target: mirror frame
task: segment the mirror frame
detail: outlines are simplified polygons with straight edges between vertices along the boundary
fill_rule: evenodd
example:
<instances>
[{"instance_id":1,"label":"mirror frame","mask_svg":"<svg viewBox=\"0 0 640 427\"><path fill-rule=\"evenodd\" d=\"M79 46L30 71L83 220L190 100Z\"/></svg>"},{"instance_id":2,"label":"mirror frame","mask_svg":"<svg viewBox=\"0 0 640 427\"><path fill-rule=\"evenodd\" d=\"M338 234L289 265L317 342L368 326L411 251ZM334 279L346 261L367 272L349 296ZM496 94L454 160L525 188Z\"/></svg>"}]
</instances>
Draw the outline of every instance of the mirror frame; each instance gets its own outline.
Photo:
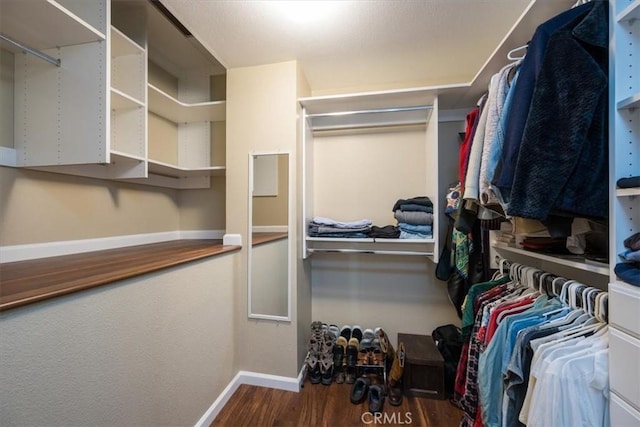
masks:
<instances>
[{"instance_id":1,"label":"mirror frame","mask_svg":"<svg viewBox=\"0 0 640 427\"><path fill-rule=\"evenodd\" d=\"M247 256L247 293L248 315L248 319L256 319L269 320L283 322L291 322L292 300L292 275L291 260L293 252L293 240L291 235L292 227L293 203L293 159L290 151L277 150L275 151L253 151L249 152L248 160L248 185L249 189L248 200L248 212L247 245L248 249ZM252 313L252 270L253 248L253 193L254 171L254 156L287 155L288 172L287 177L288 181L287 185L288 189L287 208L287 303L287 312L286 316Z\"/></svg>"}]
</instances>

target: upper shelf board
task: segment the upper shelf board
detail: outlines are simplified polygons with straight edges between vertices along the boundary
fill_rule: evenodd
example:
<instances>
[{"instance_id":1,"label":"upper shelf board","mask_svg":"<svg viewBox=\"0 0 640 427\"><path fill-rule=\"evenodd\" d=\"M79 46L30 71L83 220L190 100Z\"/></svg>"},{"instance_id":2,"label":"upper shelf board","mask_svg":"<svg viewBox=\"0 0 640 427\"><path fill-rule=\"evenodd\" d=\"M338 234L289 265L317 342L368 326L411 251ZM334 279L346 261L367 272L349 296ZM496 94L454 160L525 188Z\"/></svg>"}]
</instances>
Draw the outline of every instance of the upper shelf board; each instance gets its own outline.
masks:
<instances>
[{"instance_id":1,"label":"upper shelf board","mask_svg":"<svg viewBox=\"0 0 640 427\"><path fill-rule=\"evenodd\" d=\"M640 18L640 0L635 0L619 13L616 18L618 22L629 21L634 20Z\"/></svg>"},{"instance_id":2,"label":"upper shelf board","mask_svg":"<svg viewBox=\"0 0 640 427\"><path fill-rule=\"evenodd\" d=\"M193 168L186 168L159 161L149 160L148 165L150 173L168 177L177 178L197 177L204 176L224 176L226 167L222 166L217 166Z\"/></svg>"},{"instance_id":3,"label":"upper shelf board","mask_svg":"<svg viewBox=\"0 0 640 427\"><path fill-rule=\"evenodd\" d=\"M225 101L219 101L188 104L180 101L171 96L149 83L148 88L148 107L150 111L175 123L187 123L207 121L224 121L226 118L226 112Z\"/></svg>"},{"instance_id":4,"label":"upper shelf board","mask_svg":"<svg viewBox=\"0 0 640 427\"><path fill-rule=\"evenodd\" d=\"M31 48L39 50L45 50L58 47L75 45L98 41L105 40L105 35L54 0L2 0L0 19L0 28L2 33L15 40ZM7 45L10 50L16 52L16 49Z\"/></svg>"}]
</instances>

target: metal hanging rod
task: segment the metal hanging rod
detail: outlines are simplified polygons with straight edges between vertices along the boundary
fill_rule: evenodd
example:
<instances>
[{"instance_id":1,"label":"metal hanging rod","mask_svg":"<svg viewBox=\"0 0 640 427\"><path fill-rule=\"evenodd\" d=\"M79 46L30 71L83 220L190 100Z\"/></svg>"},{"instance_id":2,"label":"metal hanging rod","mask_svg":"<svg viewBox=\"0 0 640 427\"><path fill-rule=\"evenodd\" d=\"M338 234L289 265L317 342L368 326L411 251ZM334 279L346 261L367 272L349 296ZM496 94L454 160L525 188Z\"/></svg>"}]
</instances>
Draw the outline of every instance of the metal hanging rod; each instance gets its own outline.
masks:
<instances>
[{"instance_id":1,"label":"metal hanging rod","mask_svg":"<svg viewBox=\"0 0 640 427\"><path fill-rule=\"evenodd\" d=\"M0 32L0 39L1 39L13 45L24 52L31 54L55 66L60 67L61 65L61 60L50 56L46 54L28 46Z\"/></svg>"},{"instance_id":2,"label":"metal hanging rod","mask_svg":"<svg viewBox=\"0 0 640 427\"><path fill-rule=\"evenodd\" d=\"M400 251L378 250L354 249L328 249L310 248L307 250L311 253L319 252L350 253L374 254L379 255L390 255L429 256L433 256L433 252L409 251Z\"/></svg>"},{"instance_id":3,"label":"metal hanging rod","mask_svg":"<svg viewBox=\"0 0 640 427\"><path fill-rule=\"evenodd\" d=\"M373 109L362 110L344 111L339 112L323 113L309 114L306 116L312 118L319 117L329 117L342 116L364 114L387 113L401 112L414 111L429 110L433 109L433 105L419 105L421 106L397 107L393 108Z\"/></svg>"}]
</instances>

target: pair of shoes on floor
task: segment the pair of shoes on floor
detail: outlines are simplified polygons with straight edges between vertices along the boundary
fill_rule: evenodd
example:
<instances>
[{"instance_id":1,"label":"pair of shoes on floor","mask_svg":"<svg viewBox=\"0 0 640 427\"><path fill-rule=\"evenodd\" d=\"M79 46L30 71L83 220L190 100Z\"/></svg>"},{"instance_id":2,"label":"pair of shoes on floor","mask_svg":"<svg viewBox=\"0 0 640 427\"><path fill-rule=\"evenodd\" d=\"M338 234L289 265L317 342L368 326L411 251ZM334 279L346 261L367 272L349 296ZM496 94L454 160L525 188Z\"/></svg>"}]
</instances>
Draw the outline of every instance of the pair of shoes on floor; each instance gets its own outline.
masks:
<instances>
[{"instance_id":1,"label":"pair of shoes on floor","mask_svg":"<svg viewBox=\"0 0 640 427\"><path fill-rule=\"evenodd\" d=\"M334 377L336 383L340 384L345 382L346 366L346 353L348 345L348 341L342 336L339 335L333 348Z\"/></svg>"},{"instance_id":2,"label":"pair of shoes on floor","mask_svg":"<svg viewBox=\"0 0 640 427\"><path fill-rule=\"evenodd\" d=\"M311 323L311 334L307 359L307 372L309 379L312 384L316 384L321 383L325 385L330 385L333 380L334 370L334 354L335 336L330 330L328 325L316 321Z\"/></svg>"},{"instance_id":3,"label":"pair of shoes on floor","mask_svg":"<svg viewBox=\"0 0 640 427\"><path fill-rule=\"evenodd\" d=\"M344 325L340 330L340 334L339 341L342 337L341 343L347 342L345 350L345 357L346 361L345 366L345 382L351 384L355 382L356 367L358 363L358 353L361 339L363 338L363 332L361 327L357 325L352 326Z\"/></svg>"},{"instance_id":4,"label":"pair of shoes on floor","mask_svg":"<svg viewBox=\"0 0 640 427\"><path fill-rule=\"evenodd\" d=\"M381 412L384 404L385 396L384 390L382 384L373 384L367 376L357 378L354 383L351 392L350 399L353 404L360 404L366 399L368 400L369 412L375 414Z\"/></svg>"},{"instance_id":5,"label":"pair of shoes on floor","mask_svg":"<svg viewBox=\"0 0 640 427\"><path fill-rule=\"evenodd\" d=\"M359 353L358 358L358 365L384 366L384 355L381 351L380 343L378 338L363 338L360 343Z\"/></svg>"}]
</instances>

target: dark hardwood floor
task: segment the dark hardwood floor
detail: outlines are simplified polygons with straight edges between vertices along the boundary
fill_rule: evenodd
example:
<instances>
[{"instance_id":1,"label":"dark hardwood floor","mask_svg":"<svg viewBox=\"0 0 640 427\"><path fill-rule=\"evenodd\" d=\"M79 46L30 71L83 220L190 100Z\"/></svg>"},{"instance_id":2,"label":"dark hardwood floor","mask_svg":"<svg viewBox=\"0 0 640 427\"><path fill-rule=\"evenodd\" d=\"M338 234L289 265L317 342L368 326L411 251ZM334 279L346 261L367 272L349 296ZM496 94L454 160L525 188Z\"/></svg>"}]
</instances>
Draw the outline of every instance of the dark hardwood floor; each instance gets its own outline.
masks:
<instances>
[{"instance_id":1,"label":"dark hardwood floor","mask_svg":"<svg viewBox=\"0 0 640 427\"><path fill-rule=\"evenodd\" d=\"M402 405L395 407L385 402L383 413L376 418L369 412L367 402L357 405L350 403L351 385L334 383L329 386L311 384L307 381L299 393L245 385L240 386L212 424L211 427L228 426L250 426L254 427L275 426L388 426L454 427L458 425L462 415L460 411L447 400L441 400L422 398L404 398Z\"/></svg>"}]
</instances>

